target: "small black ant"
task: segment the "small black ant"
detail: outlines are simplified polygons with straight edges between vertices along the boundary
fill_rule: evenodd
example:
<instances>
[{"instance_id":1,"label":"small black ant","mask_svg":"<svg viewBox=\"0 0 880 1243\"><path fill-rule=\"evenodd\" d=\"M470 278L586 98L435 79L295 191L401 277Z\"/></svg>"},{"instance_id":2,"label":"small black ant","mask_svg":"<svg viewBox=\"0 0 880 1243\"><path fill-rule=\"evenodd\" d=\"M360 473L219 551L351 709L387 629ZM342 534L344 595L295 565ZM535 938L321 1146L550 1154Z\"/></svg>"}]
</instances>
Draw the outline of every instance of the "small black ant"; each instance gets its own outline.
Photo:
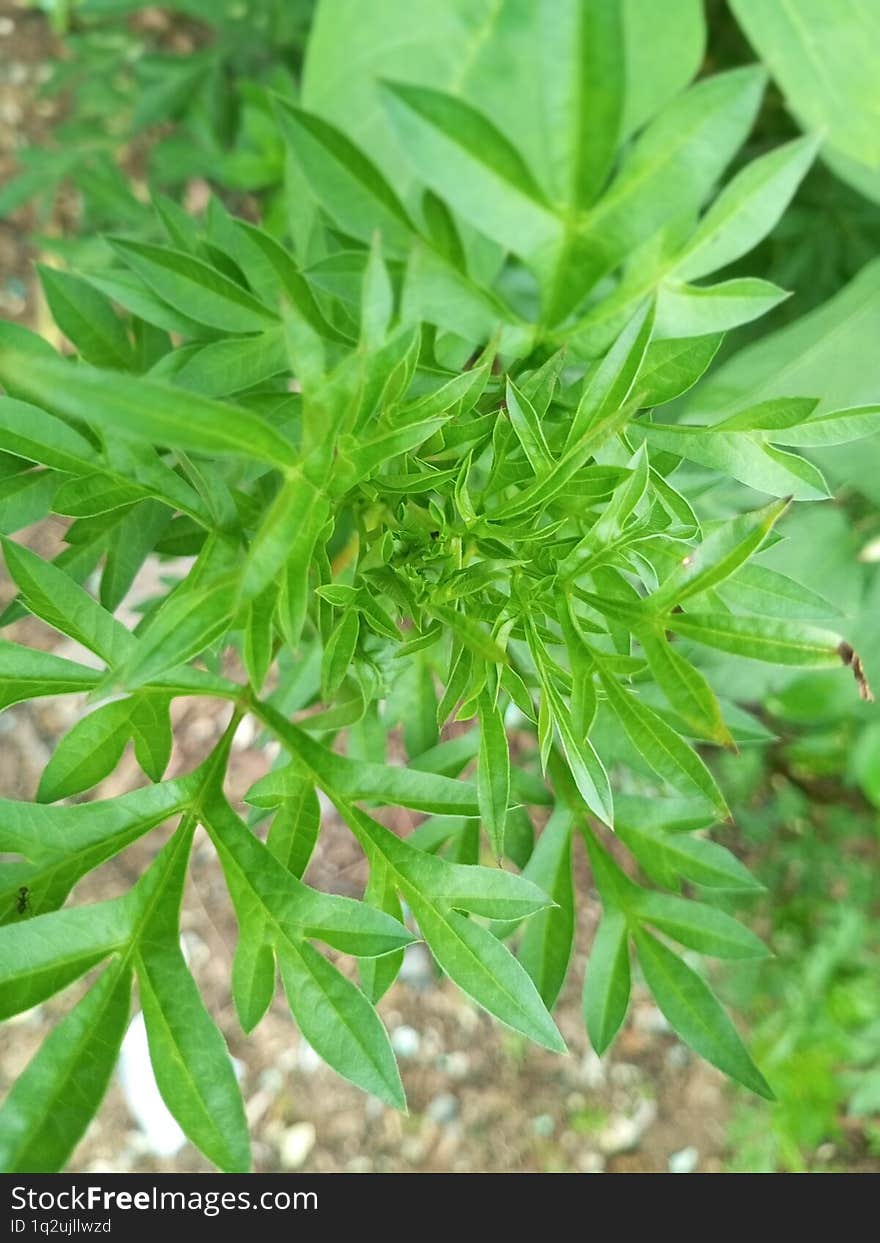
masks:
<instances>
[{"instance_id":1,"label":"small black ant","mask_svg":"<svg viewBox=\"0 0 880 1243\"><path fill-rule=\"evenodd\" d=\"M21 886L18 891L17 900L17 910L18 914L22 914L26 913L29 907L30 892L27 886Z\"/></svg>"}]
</instances>

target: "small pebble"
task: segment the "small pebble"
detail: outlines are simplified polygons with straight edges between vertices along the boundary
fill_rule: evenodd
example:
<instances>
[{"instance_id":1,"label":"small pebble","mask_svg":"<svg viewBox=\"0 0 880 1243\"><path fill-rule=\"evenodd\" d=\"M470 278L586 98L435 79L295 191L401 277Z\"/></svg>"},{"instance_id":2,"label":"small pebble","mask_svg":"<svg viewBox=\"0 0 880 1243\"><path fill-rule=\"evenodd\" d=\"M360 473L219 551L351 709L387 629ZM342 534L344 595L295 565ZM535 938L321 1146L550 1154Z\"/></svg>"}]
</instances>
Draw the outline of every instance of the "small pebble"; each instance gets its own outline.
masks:
<instances>
[{"instance_id":1,"label":"small pebble","mask_svg":"<svg viewBox=\"0 0 880 1243\"><path fill-rule=\"evenodd\" d=\"M412 1026L400 1025L391 1032L391 1042L394 1052L400 1057L406 1059L415 1058L418 1054L421 1044L421 1039L419 1034Z\"/></svg>"},{"instance_id":2,"label":"small pebble","mask_svg":"<svg viewBox=\"0 0 880 1243\"><path fill-rule=\"evenodd\" d=\"M297 1069L305 1074L313 1074L324 1064L320 1056L302 1036L297 1047L296 1060Z\"/></svg>"},{"instance_id":3,"label":"small pebble","mask_svg":"<svg viewBox=\"0 0 880 1243\"><path fill-rule=\"evenodd\" d=\"M422 944L416 943L406 947L400 973L400 979L409 986L420 990L429 986L433 979L433 968L432 961L428 952Z\"/></svg>"},{"instance_id":4,"label":"small pebble","mask_svg":"<svg viewBox=\"0 0 880 1243\"><path fill-rule=\"evenodd\" d=\"M426 1147L424 1143L420 1138L413 1136L407 1136L402 1142L400 1146L400 1153L404 1160L413 1165L419 1165L423 1160L426 1153Z\"/></svg>"},{"instance_id":5,"label":"small pebble","mask_svg":"<svg viewBox=\"0 0 880 1243\"><path fill-rule=\"evenodd\" d=\"M314 1125L309 1122L301 1122L293 1125L285 1130L281 1136L279 1146L279 1158L283 1169L288 1170L300 1169L307 1161L316 1143L316 1131Z\"/></svg>"},{"instance_id":6,"label":"small pebble","mask_svg":"<svg viewBox=\"0 0 880 1243\"><path fill-rule=\"evenodd\" d=\"M587 1174L594 1174L603 1173L605 1169L606 1163L605 1157L601 1153L594 1150L588 1150L579 1155L577 1162L577 1167L580 1172Z\"/></svg>"},{"instance_id":7,"label":"small pebble","mask_svg":"<svg viewBox=\"0 0 880 1243\"><path fill-rule=\"evenodd\" d=\"M275 1096L281 1091L284 1081L284 1077L282 1073L278 1068L273 1066L262 1071L259 1076L258 1083L259 1089Z\"/></svg>"},{"instance_id":8,"label":"small pebble","mask_svg":"<svg viewBox=\"0 0 880 1243\"><path fill-rule=\"evenodd\" d=\"M644 1081L645 1075L641 1068L633 1063L617 1062L610 1067L610 1076L612 1083L620 1087L632 1088Z\"/></svg>"},{"instance_id":9,"label":"small pebble","mask_svg":"<svg viewBox=\"0 0 880 1243\"><path fill-rule=\"evenodd\" d=\"M275 1067L280 1071L287 1073L298 1069L299 1045L289 1045L278 1051L274 1059Z\"/></svg>"},{"instance_id":10,"label":"small pebble","mask_svg":"<svg viewBox=\"0 0 880 1243\"><path fill-rule=\"evenodd\" d=\"M263 1090L259 1090L247 1100L245 1108L248 1125L251 1129L260 1121L274 1099L272 1094Z\"/></svg>"},{"instance_id":11,"label":"small pebble","mask_svg":"<svg viewBox=\"0 0 880 1243\"><path fill-rule=\"evenodd\" d=\"M667 1162L668 1172L675 1174L687 1174L696 1172L699 1161L699 1152L696 1147L688 1146L670 1155Z\"/></svg>"},{"instance_id":12,"label":"small pebble","mask_svg":"<svg viewBox=\"0 0 880 1243\"><path fill-rule=\"evenodd\" d=\"M483 1023L483 1018L475 1006L468 1004L463 1004L457 1013L456 1017L460 1028L469 1033L474 1033Z\"/></svg>"},{"instance_id":13,"label":"small pebble","mask_svg":"<svg viewBox=\"0 0 880 1243\"><path fill-rule=\"evenodd\" d=\"M259 731L259 727L253 717L249 716L245 716L241 721L236 731L232 746L234 750L245 750L252 746L256 738Z\"/></svg>"},{"instance_id":14,"label":"small pebble","mask_svg":"<svg viewBox=\"0 0 880 1243\"><path fill-rule=\"evenodd\" d=\"M119 1174L129 1172L131 1167L129 1162L122 1160L113 1161L108 1158L99 1157L88 1163L85 1167L84 1172L90 1174Z\"/></svg>"},{"instance_id":15,"label":"small pebble","mask_svg":"<svg viewBox=\"0 0 880 1243\"><path fill-rule=\"evenodd\" d=\"M456 1119L460 1108L458 1099L450 1093L441 1093L432 1099L426 1110L426 1117L432 1121L441 1125L447 1125Z\"/></svg>"},{"instance_id":16,"label":"small pebble","mask_svg":"<svg viewBox=\"0 0 880 1243\"><path fill-rule=\"evenodd\" d=\"M608 1156L630 1151L636 1148L645 1133L656 1119L657 1109L654 1100L642 1099L631 1116L619 1115L613 1118L598 1136L598 1146L602 1153Z\"/></svg>"},{"instance_id":17,"label":"small pebble","mask_svg":"<svg viewBox=\"0 0 880 1243\"><path fill-rule=\"evenodd\" d=\"M122 1043L117 1071L123 1094L130 1113L142 1130L147 1151L154 1157L169 1158L177 1154L186 1143L186 1137L162 1099L152 1069L143 1014L139 1011L131 1021Z\"/></svg>"},{"instance_id":18,"label":"small pebble","mask_svg":"<svg viewBox=\"0 0 880 1243\"><path fill-rule=\"evenodd\" d=\"M649 1003L644 1003L635 1008L632 1021L634 1029L647 1034L663 1034L671 1031L669 1023L657 1007Z\"/></svg>"},{"instance_id":19,"label":"small pebble","mask_svg":"<svg viewBox=\"0 0 880 1243\"><path fill-rule=\"evenodd\" d=\"M466 1078L471 1068L471 1061L469 1055L461 1050L454 1050L441 1059L442 1067L449 1078L460 1080Z\"/></svg>"},{"instance_id":20,"label":"small pebble","mask_svg":"<svg viewBox=\"0 0 880 1243\"><path fill-rule=\"evenodd\" d=\"M665 1061L668 1066L673 1069L681 1069L687 1066L692 1058L689 1051L682 1043L676 1043L669 1048L665 1055Z\"/></svg>"},{"instance_id":21,"label":"small pebble","mask_svg":"<svg viewBox=\"0 0 880 1243\"><path fill-rule=\"evenodd\" d=\"M369 1095L366 1100L364 1107L365 1116L368 1121L373 1122L378 1121L385 1114L387 1107L377 1096Z\"/></svg>"},{"instance_id":22,"label":"small pebble","mask_svg":"<svg viewBox=\"0 0 880 1243\"><path fill-rule=\"evenodd\" d=\"M595 1090L602 1087L606 1081L606 1068L602 1060L592 1049L588 1049L583 1058L580 1077L587 1088Z\"/></svg>"}]
</instances>

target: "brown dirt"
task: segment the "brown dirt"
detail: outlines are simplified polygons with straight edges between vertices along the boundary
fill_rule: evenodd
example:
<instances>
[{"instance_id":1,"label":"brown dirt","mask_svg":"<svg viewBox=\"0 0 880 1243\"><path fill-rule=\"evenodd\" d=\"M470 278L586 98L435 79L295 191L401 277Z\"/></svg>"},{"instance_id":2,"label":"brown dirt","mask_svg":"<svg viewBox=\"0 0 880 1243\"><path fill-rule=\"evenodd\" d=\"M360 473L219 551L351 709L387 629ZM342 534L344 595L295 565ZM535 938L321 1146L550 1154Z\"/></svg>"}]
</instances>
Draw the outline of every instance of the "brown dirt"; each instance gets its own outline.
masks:
<instances>
[{"instance_id":1,"label":"brown dirt","mask_svg":"<svg viewBox=\"0 0 880 1243\"><path fill-rule=\"evenodd\" d=\"M51 57L57 54L57 45L42 14L26 6L26 0L16 4L0 0L0 188L19 170L15 154L21 145L46 142L59 115L59 100L42 98L40 91ZM0 221L0 318L23 321L33 316L35 285L27 236L37 223L33 207L25 206Z\"/></svg>"}]
</instances>

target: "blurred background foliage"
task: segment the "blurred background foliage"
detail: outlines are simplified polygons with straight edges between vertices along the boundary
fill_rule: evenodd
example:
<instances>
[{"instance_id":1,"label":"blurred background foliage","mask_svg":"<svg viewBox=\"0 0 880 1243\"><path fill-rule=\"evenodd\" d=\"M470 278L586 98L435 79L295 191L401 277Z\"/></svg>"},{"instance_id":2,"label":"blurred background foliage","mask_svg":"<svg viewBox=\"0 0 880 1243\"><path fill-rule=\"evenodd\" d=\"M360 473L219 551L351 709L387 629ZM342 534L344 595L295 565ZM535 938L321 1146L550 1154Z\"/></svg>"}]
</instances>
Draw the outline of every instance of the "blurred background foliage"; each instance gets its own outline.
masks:
<instances>
[{"instance_id":1,"label":"blurred background foliage","mask_svg":"<svg viewBox=\"0 0 880 1243\"><path fill-rule=\"evenodd\" d=\"M17 174L0 187L0 219L14 220L25 205L36 211L35 248L100 266L98 230L122 227L129 233L153 228L148 193L161 193L185 204L194 179L206 180L234 211L256 215L282 234L289 175L271 110L271 92L304 97L309 107L355 127L369 147L371 117L358 92L365 63L431 57L440 82L447 69L420 0L323 0L304 71L305 39L314 15L312 0L188 0L156 7L123 0L42 0L41 6L64 47L42 89L63 104L49 145L19 147ZM767 891L751 904L751 919L777 958L727 967L715 977L724 996L749 1022L756 1053L780 1096L775 1107L738 1092L729 1132L730 1170L832 1169L841 1139L868 1157L880 1155L880 718L841 681L771 669L718 655L719 676L736 680L738 696L759 708L769 739L718 763L736 822L733 840ZM672 0L663 6L663 28L671 40L663 89L675 93L700 63L705 74L762 58L772 77L757 124L739 158L742 164L806 128L824 128L827 145L778 226L745 261L748 270L794 291L771 315L730 335L708 377L680 402L680 417L719 419L744 403L802 391L817 394L827 409L880 400L880 69L877 63L880 3L865 4L860 20L836 0L802 0L797 12L814 35L813 58L775 0ZM827 598L877 682L880 672L880 443L815 452L836 499L794 510L784 521L786 540L765 559ZM704 498L707 514L725 515L753 504L742 485L714 483ZM59 233L51 223L59 194L74 194L76 228ZM471 21L480 4L453 0L441 7L444 22ZM336 65L346 63L338 32L345 31L353 70L342 79L329 72L328 38ZM627 0L635 19L652 22L649 0ZM356 20L355 9L370 9L371 23Z\"/></svg>"}]
</instances>

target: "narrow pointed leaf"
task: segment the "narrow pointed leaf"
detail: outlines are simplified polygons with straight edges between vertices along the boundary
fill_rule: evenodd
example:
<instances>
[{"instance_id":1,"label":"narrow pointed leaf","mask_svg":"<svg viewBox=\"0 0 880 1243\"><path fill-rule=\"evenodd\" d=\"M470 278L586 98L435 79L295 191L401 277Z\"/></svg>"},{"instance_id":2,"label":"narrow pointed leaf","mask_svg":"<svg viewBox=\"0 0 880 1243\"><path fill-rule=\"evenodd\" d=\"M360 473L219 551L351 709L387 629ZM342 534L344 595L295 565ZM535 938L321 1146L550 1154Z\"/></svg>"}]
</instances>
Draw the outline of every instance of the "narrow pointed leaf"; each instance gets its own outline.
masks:
<instances>
[{"instance_id":1,"label":"narrow pointed leaf","mask_svg":"<svg viewBox=\"0 0 880 1243\"><path fill-rule=\"evenodd\" d=\"M300 164L316 196L334 219L350 234L368 242L377 228L386 245L396 252L406 245L415 229L397 195L376 167L342 132L318 117L279 100L278 112L296 161Z\"/></svg>"},{"instance_id":2,"label":"narrow pointed leaf","mask_svg":"<svg viewBox=\"0 0 880 1243\"><path fill-rule=\"evenodd\" d=\"M159 297L187 317L210 327L230 332L259 332L278 318L254 296L228 277L200 259L181 251L146 243L116 237L110 239L111 244L124 261L135 270Z\"/></svg>"},{"instance_id":3,"label":"narrow pointed leaf","mask_svg":"<svg viewBox=\"0 0 880 1243\"><path fill-rule=\"evenodd\" d=\"M724 332L750 322L767 313L791 295L791 293L768 281L750 277L742 277L708 286L697 286L668 280L661 285L657 306L657 330L661 335L671 337L690 337L698 334Z\"/></svg>"},{"instance_id":4,"label":"narrow pointed leaf","mask_svg":"<svg viewBox=\"0 0 880 1243\"><path fill-rule=\"evenodd\" d=\"M724 746L733 746L733 740L716 698L704 675L678 652L660 631L640 630L638 637L654 678L672 708L682 721L700 737Z\"/></svg>"},{"instance_id":5,"label":"narrow pointed leaf","mask_svg":"<svg viewBox=\"0 0 880 1243\"><path fill-rule=\"evenodd\" d=\"M780 501L736 518L715 530L694 549L689 550L680 564L651 597L651 604L658 609L665 609L718 585L737 571L761 546L770 530L788 508L788 501Z\"/></svg>"},{"instance_id":6,"label":"narrow pointed leaf","mask_svg":"<svg viewBox=\"0 0 880 1243\"><path fill-rule=\"evenodd\" d=\"M815 157L819 144L815 136L806 135L774 150L747 165L725 187L705 214L687 246L684 259L677 267L677 275L687 280L697 279L729 264L751 249L773 229Z\"/></svg>"},{"instance_id":7,"label":"narrow pointed leaf","mask_svg":"<svg viewBox=\"0 0 880 1243\"><path fill-rule=\"evenodd\" d=\"M477 792L481 818L488 834L496 858L500 859L504 852L505 827L510 790L510 760L507 737L501 710L485 691L479 700L480 738L477 778Z\"/></svg>"},{"instance_id":8,"label":"narrow pointed leaf","mask_svg":"<svg viewBox=\"0 0 880 1243\"><path fill-rule=\"evenodd\" d=\"M0 349L0 382L13 383L34 402L46 406L67 417L136 442L161 445L208 454L240 456L281 468L298 465L298 457L291 443L252 412L142 376L135 385L125 376L80 365L75 367L61 359L36 362L33 357Z\"/></svg>"},{"instance_id":9,"label":"narrow pointed leaf","mask_svg":"<svg viewBox=\"0 0 880 1243\"><path fill-rule=\"evenodd\" d=\"M615 1038L624 1020L629 1005L631 981L629 958L629 929L624 913L612 907L606 907L592 945L585 978L583 998L583 1011L591 1044L598 1055L604 1054Z\"/></svg>"},{"instance_id":10,"label":"narrow pointed leaf","mask_svg":"<svg viewBox=\"0 0 880 1243\"><path fill-rule=\"evenodd\" d=\"M362 989L372 1004L376 1005L397 977L403 964L404 951L400 950L380 957L360 960L359 969ZM384 911L402 923L403 917L400 902L394 884L395 876L385 861L377 855L370 863L370 876L364 895L364 901Z\"/></svg>"},{"instance_id":11,"label":"narrow pointed leaf","mask_svg":"<svg viewBox=\"0 0 880 1243\"><path fill-rule=\"evenodd\" d=\"M537 913L528 920L517 956L536 986L545 1005L552 1010L564 982L573 949L574 923L574 900L571 849L572 816L568 809L557 809L542 832L523 874L551 897L555 905Z\"/></svg>"},{"instance_id":12,"label":"narrow pointed leaf","mask_svg":"<svg viewBox=\"0 0 880 1243\"><path fill-rule=\"evenodd\" d=\"M341 1075L393 1107L406 1110L405 1096L393 1052L385 1030L366 996L308 944L287 944L279 953L279 964L287 998L300 1031L320 1056Z\"/></svg>"},{"instance_id":13,"label":"narrow pointed leaf","mask_svg":"<svg viewBox=\"0 0 880 1243\"><path fill-rule=\"evenodd\" d=\"M680 396L692 388L709 367L722 341L722 333L710 333L694 337L657 339L649 344L638 378L633 399L639 407L659 406Z\"/></svg>"},{"instance_id":14,"label":"narrow pointed leaf","mask_svg":"<svg viewBox=\"0 0 880 1243\"><path fill-rule=\"evenodd\" d=\"M209 1014L175 940L163 939L162 943L143 943L137 961L138 984L153 1069L163 1098L186 1135L224 1172L246 1172L250 1167L250 1145L242 1100L226 1042Z\"/></svg>"},{"instance_id":15,"label":"narrow pointed leaf","mask_svg":"<svg viewBox=\"0 0 880 1243\"><path fill-rule=\"evenodd\" d=\"M389 113L401 142L425 183L448 200L465 219L516 253L532 258L559 241L562 228L521 155L486 117L459 98L427 87L387 82L383 87Z\"/></svg>"},{"instance_id":16,"label":"narrow pointed leaf","mask_svg":"<svg viewBox=\"0 0 880 1243\"><path fill-rule=\"evenodd\" d=\"M565 1050L565 1045L534 984L523 967L490 931L453 910L442 913L427 900L410 894L409 902L420 929L439 965L464 992L503 1023L544 1047L560 1052Z\"/></svg>"},{"instance_id":17,"label":"narrow pointed leaf","mask_svg":"<svg viewBox=\"0 0 880 1243\"><path fill-rule=\"evenodd\" d=\"M732 1023L704 981L675 954L649 933L637 930L634 934L640 963L647 983L661 1011L682 1039L700 1055L734 1079L766 1099L774 1100L772 1090L752 1061Z\"/></svg>"},{"instance_id":18,"label":"narrow pointed leaf","mask_svg":"<svg viewBox=\"0 0 880 1243\"><path fill-rule=\"evenodd\" d=\"M10 1091L0 1111L0 1168L7 1173L55 1173L62 1169L98 1109L110 1080L129 1018L131 987L131 970L115 964L109 967L68 1015L54 1027Z\"/></svg>"},{"instance_id":19,"label":"narrow pointed leaf","mask_svg":"<svg viewBox=\"0 0 880 1243\"><path fill-rule=\"evenodd\" d=\"M631 913L665 933L680 943L700 953L726 959L767 958L768 950L754 933L718 908L673 895L642 890L631 906Z\"/></svg>"},{"instance_id":20,"label":"narrow pointed leaf","mask_svg":"<svg viewBox=\"0 0 880 1243\"><path fill-rule=\"evenodd\" d=\"M715 808L722 819L728 814L725 800L713 777L695 751L655 712L622 687L614 676L603 674L602 685L612 710L619 720L631 742L655 772L676 789L686 794L703 796Z\"/></svg>"},{"instance_id":21,"label":"narrow pointed leaf","mask_svg":"<svg viewBox=\"0 0 880 1243\"><path fill-rule=\"evenodd\" d=\"M668 628L699 643L733 654L784 665L818 668L839 666L842 660L840 635L801 622L755 617L743 617L731 614L676 613L666 619Z\"/></svg>"},{"instance_id":22,"label":"narrow pointed leaf","mask_svg":"<svg viewBox=\"0 0 880 1243\"><path fill-rule=\"evenodd\" d=\"M47 301L55 321L84 359L92 365L129 370L134 362L134 353L122 320L115 313L109 300L85 281L70 273L39 265L38 270Z\"/></svg>"},{"instance_id":23,"label":"narrow pointed leaf","mask_svg":"<svg viewBox=\"0 0 880 1243\"><path fill-rule=\"evenodd\" d=\"M57 745L41 776L37 797L39 802L53 802L92 788L115 768L129 739L130 731L131 701L118 700L98 708L77 722Z\"/></svg>"},{"instance_id":24,"label":"narrow pointed leaf","mask_svg":"<svg viewBox=\"0 0 880 1243\"><path fill-rule=\"evenodd\" d=\"M815 415L789 428L768 432L769 439L785 445L808 448L819 448L847 443L873 436L880 428L880 405L865 405Z\"/></svg>"},{"instance_id":25,"label":"narrow pointed leaf","mask_svg":"<svg viewBox=\"0 0 880 1243\"><path fill-rule=\"evenodd\" d=\"M130 653L135 641L129 631L99 604L88 592L54 564L44 560L28 549L11 541L3 541L3 548L6 565L30 611L56 629L81 643L111 665L118 663Z\"/></svg>"},{"instance_id":26,"label":"narrow pointed leaf","mask_svg":"<svg viewBox=\"0 0 880 1243\"><path fill-rule=\"evenodd\" d=\"M632 821L622 819L627 813L620 811L616 830L619 837L633 853L646 873L657 883L670 888L677 887L682 879L713 889L749 892L758 892L763 888L742 863L729 851L715 842L658 827L641 817L634 817Z\"/></svg>"},{"instance_id":27,"label":"narrow pointed leaf","mask_svg":"<svg viewBox=\"0 0 880 1243\"><path fill-rule=\"evenodd\" d=\"M0 707L4 708L24 700L47 696L90 691L101 681L101 672L51 654L0 640Z\"/></svg>"},{"instance_id":28,"label":"narrow pointed leaf","mask_svg":"<svg viewBox=\"0 0 880 1243\"><path fill-rule=\"evenodd\" d=\"M282 866L264 844L252 834L226 804L215 801L204 811L204 821L217 847L232 894L245 921L257 914L267 921L274 939L299 945L307 939L318 939L342 951L362 956L387 953L400 948L413 939L402 925L388 915L353 899L322 893L303 884Z\"/></svg>"},{"instance_id":29,"label":"narrow pointed leaf","mask_svg":"<svg viewBox=\"0 0 880 1243\"><path fill-rule=\"evenodd\" d=\"M124 898L87 906L80 906L33 917L0 928L0 1018L7 1018L30 1008L54 994L125 944L130 930L129 908Z\"/></svg>"}]
</instances>

